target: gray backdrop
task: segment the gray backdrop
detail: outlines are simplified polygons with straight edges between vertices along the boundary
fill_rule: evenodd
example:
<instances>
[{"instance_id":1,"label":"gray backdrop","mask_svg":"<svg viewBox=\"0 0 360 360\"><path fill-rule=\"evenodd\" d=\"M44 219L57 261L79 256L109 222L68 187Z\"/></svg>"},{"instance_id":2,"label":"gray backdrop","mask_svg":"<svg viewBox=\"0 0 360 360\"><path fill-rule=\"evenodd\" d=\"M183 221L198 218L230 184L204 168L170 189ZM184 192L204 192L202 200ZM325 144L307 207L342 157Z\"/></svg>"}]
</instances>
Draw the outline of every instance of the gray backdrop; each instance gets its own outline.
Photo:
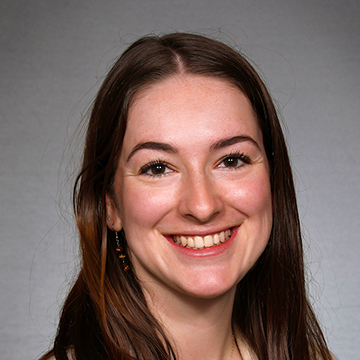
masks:
<instances>
[{"instance_id":1,"label":"gray backdrop","mask_svg":"<svg viewBox=\"0 0 360 360\"><path fill-rule=\"evenodd\" d=\"M70 159L76 160L79 153L75 145L63 155L70 138L92 98L107 68L129 42L146 33L177 30L196 31L207 34L217 34L231 44L235 42L261 69L287 124L286 134L294 167L306 248L311 294L331 347L341 360L358 359L360 351L359 231L360 132L359 111L360 53L359 49L360 11L359 2L342 0L299 1L281 0L191 0L182 1L168 0L77 1L55 0L0 0L1 75L0 146L1 225L0 342L1 359L34 359L47 347L54 334L60 304L64 298L76 266L76 246L69 200L72 167L67 167Z\"/></svg>"}]
</instances>

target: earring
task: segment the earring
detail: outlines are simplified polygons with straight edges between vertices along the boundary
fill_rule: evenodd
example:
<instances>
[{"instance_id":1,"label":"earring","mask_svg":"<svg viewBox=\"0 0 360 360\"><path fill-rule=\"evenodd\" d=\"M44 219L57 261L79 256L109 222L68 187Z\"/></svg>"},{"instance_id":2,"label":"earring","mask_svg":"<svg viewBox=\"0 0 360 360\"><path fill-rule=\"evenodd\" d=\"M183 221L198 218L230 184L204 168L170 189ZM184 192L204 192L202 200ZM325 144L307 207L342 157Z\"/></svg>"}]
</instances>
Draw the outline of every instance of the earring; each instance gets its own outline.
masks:
<instances>
[{"instance_id":1,"label":"earring","mask_svg":"<svg viewBox=\"0 0 360 360\"><path fill-rule=\"evenodd\" d=\"M108 223L110 221L110 217L107 217L106 220Z\"/></svg>"},{"instance_id":2,"label":"earring","mask_svg":"<svg viewBox=\"0 0 360 360\"><path fill-rule=\"evenodd\" d=\"M118 256L122 264L122 265L124 272L126 272L130 270L130 267L127 262L126 255L123 251L123 247L120 246L120 242L117 231L116 233L115 231L115 237L117 246L116 250L119 254Z\"/></svg>"}]
</instances>

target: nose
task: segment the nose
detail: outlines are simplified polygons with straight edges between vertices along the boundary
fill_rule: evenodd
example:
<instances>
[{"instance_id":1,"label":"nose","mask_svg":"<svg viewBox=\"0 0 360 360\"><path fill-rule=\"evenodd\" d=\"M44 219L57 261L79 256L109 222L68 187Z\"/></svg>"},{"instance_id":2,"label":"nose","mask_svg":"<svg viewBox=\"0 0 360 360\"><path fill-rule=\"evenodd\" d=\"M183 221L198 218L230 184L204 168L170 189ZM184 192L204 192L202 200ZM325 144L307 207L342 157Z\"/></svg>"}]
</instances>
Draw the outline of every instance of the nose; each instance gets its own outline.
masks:
<instances>
[{"instance_id":1,"label":"nose","mask_svg":"<svg viewBox=\"0 0 360 360\"><path fill-rule=\"evenodd\" d=\"M179 210L182 216L195 220L199 223L205 223L210 221L214 218L221 212L223 205L220 195L214 185L206 174L202 173L190 174L183 184L180 204L179 206Z\"/></svg>"}]
</instances>

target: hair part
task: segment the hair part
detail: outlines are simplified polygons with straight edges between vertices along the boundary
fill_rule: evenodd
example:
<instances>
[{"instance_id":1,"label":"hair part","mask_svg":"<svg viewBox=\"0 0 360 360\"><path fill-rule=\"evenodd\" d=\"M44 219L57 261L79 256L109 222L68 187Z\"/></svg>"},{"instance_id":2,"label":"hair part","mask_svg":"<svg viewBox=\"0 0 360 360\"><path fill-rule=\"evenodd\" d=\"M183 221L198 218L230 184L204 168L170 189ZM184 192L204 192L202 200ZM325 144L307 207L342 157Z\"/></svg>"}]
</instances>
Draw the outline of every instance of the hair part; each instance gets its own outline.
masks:
<instances>
[{"instance_id":1,"label":"hair part","mask_svg":"<svg viewBox=\"0 0 360 360\"><path fill-rule=\"evenodd\" d=\"M41 359L47 359L52 353L60 360L67 359L67 351L72 348L76 359L176 359L176 354L160 325L148 309L144 295L135 273L124 273L116 257L114 233L106 228L105 194L112 194L116 168L126 130L128 113L134 100L145 89L172 76L181 75L192 75L212 77L222 79L235 86L249 99L261 130L270 170L270 178L273 201L273 225L268 247L251 270L237 286L233 312L233 321L259 359L296 360L315 359L315 354L320 354L323 359L331 359L324 337L306 295L301 235L292 172L285 142L275 107L265 85L255 70L243 56L225 44L199 35L176 33L160 37L152 36L141 38L129 47L116 62L105 79L93 104L88 127L82 167L75 184L73 196L74 210L79 233L82 256L82 265L80 273L64 305L53 350Z\"/></svg>"}]
</instances>

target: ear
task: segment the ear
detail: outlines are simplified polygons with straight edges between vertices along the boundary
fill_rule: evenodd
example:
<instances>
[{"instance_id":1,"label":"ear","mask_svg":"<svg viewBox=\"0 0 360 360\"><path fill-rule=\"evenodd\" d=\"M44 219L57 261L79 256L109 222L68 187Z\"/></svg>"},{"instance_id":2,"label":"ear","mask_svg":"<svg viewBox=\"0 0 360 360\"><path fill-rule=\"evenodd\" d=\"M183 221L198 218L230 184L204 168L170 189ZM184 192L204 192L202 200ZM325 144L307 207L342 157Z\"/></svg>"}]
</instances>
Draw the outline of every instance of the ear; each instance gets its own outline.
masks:
<instances>
[{"instance_id":1,"label":"ear","mask_svg":"<svg viewBox=\"0 0 360 360\"><path fill-rule=\"evenodd\" d=\"M122 227L122 224L121 219L114 200L113 199L109 194L106 194L106 204L107 224L108 228L112 231L116 231L117 232L121 231Z\"/></svg>"}]
</instances>

